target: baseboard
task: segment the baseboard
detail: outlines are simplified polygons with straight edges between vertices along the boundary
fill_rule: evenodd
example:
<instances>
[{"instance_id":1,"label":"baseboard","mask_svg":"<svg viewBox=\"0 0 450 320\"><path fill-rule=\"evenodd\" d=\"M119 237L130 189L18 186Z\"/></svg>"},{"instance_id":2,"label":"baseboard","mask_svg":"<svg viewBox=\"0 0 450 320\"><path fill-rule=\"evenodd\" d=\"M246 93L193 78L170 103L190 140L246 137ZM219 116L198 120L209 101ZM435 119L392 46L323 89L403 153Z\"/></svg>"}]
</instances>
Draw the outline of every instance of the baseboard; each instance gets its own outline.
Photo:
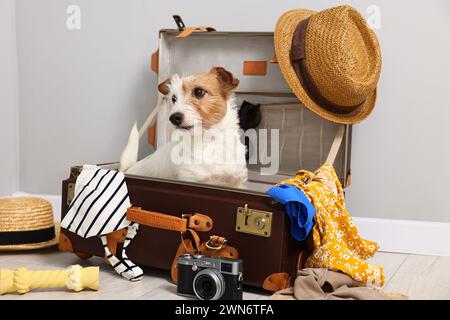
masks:
<instances>
[{"instance_id":1,"label":"baseboard","mask_svg":"<svg viewBox=\"0 0 450 320\"><path fill-rule=\"evenodd\" d=\"M432 255L445 256L450 256L450 223L407 220L381 219L361 217L355 217L354 221L363 237L378 242L381 251L402 253Z\"/></svg>"},{"instance_id":2,"label":"baseboard","mask_svg":"<svg viewBox=\"0 0 450 320\"><path fill-rule=\"evenodd\" d=\"M401 253L450 256L450 223L407 220L384 219L360 217L354 217L354 221L358 228L362 237L378 242L380 246L380 251ZM53 195L38 195L34 194L33 196L38 196L46 199L52 203L56 222L61 220L61 216L60 210L61 206L61 196ZM17 192L12 196L22 196L31 194L21 192Z\"/></svg>"}]
</instances>

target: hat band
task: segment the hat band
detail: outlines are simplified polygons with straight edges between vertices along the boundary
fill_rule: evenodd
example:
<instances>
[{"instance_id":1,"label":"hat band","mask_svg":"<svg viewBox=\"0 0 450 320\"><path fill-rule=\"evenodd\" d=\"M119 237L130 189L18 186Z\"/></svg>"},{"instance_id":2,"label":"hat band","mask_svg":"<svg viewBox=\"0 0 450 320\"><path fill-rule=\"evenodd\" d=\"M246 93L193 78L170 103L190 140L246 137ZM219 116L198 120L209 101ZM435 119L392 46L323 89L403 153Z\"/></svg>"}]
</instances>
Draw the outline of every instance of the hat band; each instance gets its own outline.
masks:
<instances>
[{"instance_id":1,"label":"hat band","mask_svg":"<svg viewBox=\"0 0 450 320\"><path fill-rule=\"evenodd\" d=\"M291 63L303 87L311 99L318 105L330 112L338 114L349 114L364 104L365 101L357 105L351 106L340 106L330 101L322 95L315 85L312 77L308 70L306 62L306 51L305 47L307 28L311 17L309 17L301 21L297 26L293 35L291 50Z\"/></svg>"},{"instance_id":2,"label":"hat band","mask_svg":"<svg viewBox=\"0 0 450 320\"><path fill-rule=\"evenodd\" d=\"M16 245L37 243L49 241L55 238L55 227L54 226L45 229L26 231L16 231L0 232L0 245Z\"/></svg>"}]
</instances>

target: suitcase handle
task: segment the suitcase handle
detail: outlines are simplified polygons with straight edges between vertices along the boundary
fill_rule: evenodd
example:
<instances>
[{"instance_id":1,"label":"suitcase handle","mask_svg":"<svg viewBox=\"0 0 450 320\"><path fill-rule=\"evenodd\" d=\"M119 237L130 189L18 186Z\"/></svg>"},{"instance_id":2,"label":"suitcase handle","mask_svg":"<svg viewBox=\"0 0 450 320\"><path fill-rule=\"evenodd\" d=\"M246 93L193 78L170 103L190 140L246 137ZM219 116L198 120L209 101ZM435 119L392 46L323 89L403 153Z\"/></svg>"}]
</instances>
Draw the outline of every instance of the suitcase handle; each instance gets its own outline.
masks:
<instances>
[{"instance_id":1,"label":"suitcase handle","mask_svg":"<svg viewBox=\"0 0 450 320\"><path fill-rule=\"evenodd\" d=\"M197 26L193 27L187 27L176 36L176 38L185 38L189 36L194 32L196 31L200 31L211 32L216 31L216 29L212 27L204 26Z\"/></svg>"},{"instance_id":2,"label":"suitcase handle","mask_svg":"<svg viewBox=\"0 0 450 320\"><path fill-rule=\"evenodd\" d=\"M180 232L181 242L185 247L185 242L183 237L185 233L190 233L194 241L196 251L200 246L200 238L196 232L204 232L212 230L213 222L211 218L205 215L197 213L191 214L183 214L181 218L175 216L152 211L144 210L139 207L132 207L127 209L127 219L130 221L154 228L172 231ZM187 246L184 250L188 251Z\"/></svg>"},{"instance_id":3,"label":"suitcase handle","mask_svg":"<svg viewBox=\"0 0 450 320\"><path fill-rule=\"evenodd\" d=\"M132 207L127 210L127 220L155 228L179 232L184 233L189 230L204 232L212 230L213 222L211 218L205 215L197 213L191 214L183 214L180 218L172 215L164 214L157 212L144 210L138 207Z\"/></svg>"},{"instance_id":4,"label":"suitcase handle","mask_svg":"<svg viewBox=\"0 0 450 320\"><path fill-rule=\"evenodd\" d=\"M211 218L205 215L197 213L191 214L184 214L180 217L175 216L152 211L144 210L139 207L132 207L127 209L127 220L155 228L180 232L181 238L181 243L176 253L172 263L171 272L172 281L177 284L177 263L179 256L186 252L191 254L200 253L210 256L217 256L235 259L239 258L239 254L236 248L227 246L227 240L223 237L215 235L211 236L209 240L200 245L200 238L196 231L208 231L212 230L213 222ZM190 233L195 245L195 249L192 245L192 241L183 238L185 233Z\"/></svg>"}]
</instances>

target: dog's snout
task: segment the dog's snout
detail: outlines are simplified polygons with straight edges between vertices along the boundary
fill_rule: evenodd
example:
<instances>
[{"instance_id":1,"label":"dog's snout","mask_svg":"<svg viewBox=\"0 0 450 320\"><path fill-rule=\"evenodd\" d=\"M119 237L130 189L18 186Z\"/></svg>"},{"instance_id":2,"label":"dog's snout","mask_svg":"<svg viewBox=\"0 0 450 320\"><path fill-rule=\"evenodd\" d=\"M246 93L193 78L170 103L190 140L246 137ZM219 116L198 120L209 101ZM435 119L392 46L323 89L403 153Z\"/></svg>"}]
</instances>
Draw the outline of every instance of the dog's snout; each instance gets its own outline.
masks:
<instances>
[{"instance_id":1,"label":"dog's snout","mask_svg":"<svg viewBox=\"0 0 450 320\"><path fill-rule=\"evenodd\" d=\"M183 119L183 114L179 112L175 112L177 113L172 114L169 118L170 121L176 126L180 125L182 123Z\"/></svg>"}]
</instances>

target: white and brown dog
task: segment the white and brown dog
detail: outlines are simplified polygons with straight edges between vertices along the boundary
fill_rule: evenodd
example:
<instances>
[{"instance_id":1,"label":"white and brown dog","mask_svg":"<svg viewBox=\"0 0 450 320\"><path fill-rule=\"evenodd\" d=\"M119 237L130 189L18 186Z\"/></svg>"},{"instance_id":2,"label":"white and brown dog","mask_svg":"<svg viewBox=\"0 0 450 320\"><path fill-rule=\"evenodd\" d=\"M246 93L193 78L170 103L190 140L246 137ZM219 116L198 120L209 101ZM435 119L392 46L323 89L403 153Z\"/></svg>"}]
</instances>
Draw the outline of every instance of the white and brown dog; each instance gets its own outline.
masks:
<instances>
[{"instance_id":1,"label":"white and brown dog","mask_svg":"<svg viewBox=\"0 0 450 320\"><path fill-rule=\"evenodd\" d=\"M209 71L181 78L176 74L158 86L158 90L164 95L166 103L169 109L169 119L175 128L172 134L172 140L156 150L153 154L137 162L138 144L139 136L136 126L132 129L127 146L123 152L120 163L120 170L130 174L143 176L181 180L234 187L240 187L247 179L247 171L245 157L245 146L241 143L238 117L233 90L238 86L239 82L231 73L221 67L214 67Z\"/></svg>"}]
</instances>

